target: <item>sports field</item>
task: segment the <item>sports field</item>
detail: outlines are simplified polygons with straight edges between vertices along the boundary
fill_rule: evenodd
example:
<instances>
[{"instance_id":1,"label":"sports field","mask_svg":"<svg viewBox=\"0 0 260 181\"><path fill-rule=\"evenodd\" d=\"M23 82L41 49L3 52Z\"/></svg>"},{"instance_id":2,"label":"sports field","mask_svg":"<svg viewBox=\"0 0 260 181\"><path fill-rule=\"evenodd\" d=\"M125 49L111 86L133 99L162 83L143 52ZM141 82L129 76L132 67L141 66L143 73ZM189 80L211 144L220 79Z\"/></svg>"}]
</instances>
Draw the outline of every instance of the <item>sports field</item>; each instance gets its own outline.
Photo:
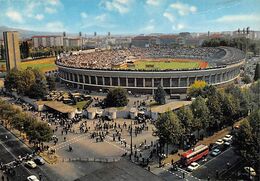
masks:
<instances>
[{"instance_id":1,"label":"sports field","mask_svg":"<svg viewBox=\"0 0 260 181\"><path fill-rule=\"evenodd\" d=\"M37 68L42 71L45 72L55 70L57 69L57 66L55 64L55 57L51 57L53 58L46 58L40 59L24 62L21 63L21 67L22 69L26 69L28 67Z\"/></svg>"},{"instance_id":2,"label":"sports field","mask_svg":"<svg viewBox=\"0 0 260 181\"><path fill-rule=\"evenodd\" d=\"M144 60L138 60L131 63L126 63L120 66L120 68L124 69L147 70L156 70L179 69L187 69L202 68L206 68L208 67L208 63L200 60L179 59L155 59L157 60L151 59L148 59Z\"/></svg>"}]
</instances>

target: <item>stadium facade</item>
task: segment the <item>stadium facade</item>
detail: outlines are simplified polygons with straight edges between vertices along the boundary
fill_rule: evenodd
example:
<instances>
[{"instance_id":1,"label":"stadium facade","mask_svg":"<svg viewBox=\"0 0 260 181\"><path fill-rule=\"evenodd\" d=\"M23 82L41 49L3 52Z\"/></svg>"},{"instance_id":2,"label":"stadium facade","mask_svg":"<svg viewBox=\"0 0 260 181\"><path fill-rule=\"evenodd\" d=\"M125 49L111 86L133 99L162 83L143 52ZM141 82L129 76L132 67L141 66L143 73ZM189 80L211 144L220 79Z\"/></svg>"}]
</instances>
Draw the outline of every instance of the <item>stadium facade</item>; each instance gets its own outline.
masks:
<instances>
[{"instance_id":1,"label":"stadium facade","mask_svg":"<svg viewBox=\"0 0 260 181\"><path fill-rule=\"evenodd\" d=\"M219 86L230 83L239 77L241 67L242 67L245 61L245 56L243 52L234 48L224 47L220 47L222 52L221 56L217 55L209 60L208 57L199 57L207 60L212 66L210 68L200 69L174 70L126 70L110 69L80 68L63 65L57 60L56 65L57 63L60 78L64 83L72 85L75 88L87 90L93 90L108 89L116 87L121 87L133 92L143 94L153 94L160 84L169 94L176 93L182 93L186 92L187 88L197 80L203 80L209 84ZM189 54L184 58L197 58Z\"/></svg>"}]
</instances>

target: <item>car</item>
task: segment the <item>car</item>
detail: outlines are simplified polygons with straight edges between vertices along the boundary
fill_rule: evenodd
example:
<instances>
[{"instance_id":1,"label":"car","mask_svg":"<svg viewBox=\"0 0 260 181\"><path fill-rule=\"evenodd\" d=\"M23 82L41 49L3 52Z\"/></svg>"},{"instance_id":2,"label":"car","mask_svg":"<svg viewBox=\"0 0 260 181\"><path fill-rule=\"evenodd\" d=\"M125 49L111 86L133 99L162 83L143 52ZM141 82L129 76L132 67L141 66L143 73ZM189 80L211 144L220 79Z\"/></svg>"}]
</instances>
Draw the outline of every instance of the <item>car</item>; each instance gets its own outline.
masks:
<instances>
[{"instance_id":1,"label":"car","mask_svg":"<svg viewBox=\"0 0 260 181\"><path fill-rule=\"evenodd\" d=\"M217 145L223 145L224 143L225 142L221 139L219 139L214 143Z\"/></svg>"},{"instance_id":2,"label":"car","mask_svg":"<svg viewBox=\"0 0 260 181\"><path fill-rule=\"evenodd\" d=\"M254 168L250 167L244 167L245 172L249 174L251 175L249 176L256 176L256 172L255 172Z\"/></svg>"},{"instance_id":3,"label":"car","mask_svg":"<svg viewBox=\"0 0 260 181\"><path fill-rule=\"evenodd\" d=\"M216 156L220 154L221 152L221 150L217 148L215 149L211 152L211 153L212 156Z\"/></svg>"},{"instance_id":4,"label":"car","mask_svg":"<svg viewBox=\"0 0 260 181\"><path fill-rule=\"evenodd\" d=\"M34 162L39 165L44 165L45 163L44 159L38 156L34 158Z\"/></svg>"},{"instance_id":5,"label":"car","mask_svg":"<svg viewBox=\"0 0 260 181\"><path fill-rule=\"evenodd\" d=\"M196 162L194 162L190 164L187 169L189 171L193 171L199 168L201 166Z\"/></svg>"},{"instance_id":6,"label":"car","mask_svg":"<svg viewBox=\"0 0 260 181\"><path fill-rule=\"evenodd\" d=\"M39 179L34 175L29 176L27 177L27 181L39 181Z\"/></svg>"},{"instance_id":7,"label":"car","mask_svg":"<svg viewBox=\"0 0 260 181\"><path fill-rule=\"evenodd\" d=\"M227 148L231 146L231 143L227 141L224 143L224 148Z\"/></svg>"},{"instance_id":8,"label":"car","mask_svg":"<svg viewBox=\"0 0 260 181\"><path fill-rule=\"evenodd\" d=\"M232 135L229 135L229 134L225 136L222 140L226 142L228 142L232 140Z\"/></svg>"},{"instance_id":9,"label":"car","mask_svg":"<svg viewBox=\"0 0 260 181\"><path fill-rule=\"evenodd\" d=\"M37 166L35 162L31 160L25 162L25 166L31 168L36 168Z\"/></svg>"}]
</instances>

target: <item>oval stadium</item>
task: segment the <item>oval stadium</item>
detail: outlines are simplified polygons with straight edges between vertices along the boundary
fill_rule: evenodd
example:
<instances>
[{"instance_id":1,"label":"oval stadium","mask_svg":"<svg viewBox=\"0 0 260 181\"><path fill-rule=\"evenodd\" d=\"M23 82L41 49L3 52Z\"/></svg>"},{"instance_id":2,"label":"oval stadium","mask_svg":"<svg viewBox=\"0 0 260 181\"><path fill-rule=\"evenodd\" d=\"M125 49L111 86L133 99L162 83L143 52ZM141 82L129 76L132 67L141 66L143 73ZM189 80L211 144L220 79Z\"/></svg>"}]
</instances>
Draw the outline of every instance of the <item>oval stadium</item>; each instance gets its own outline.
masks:
<instances>
[{"instance_id":1,"label":"oval stadium","mask_svg":"<svg viewBox=\"0 0 260 181\"><path fill-rule=\"evenodd\" d=\"M109 50L96 50L85 52L80 52L60 55L56 61L59 71L59 76L63 82L79 89L88 90L104 90L119 86L135 93L146 94L153 94L155 90L160 84L168 94L177 93L185 93L188 87L197 80L203 80L209 84L219 86L230 83L239 77L241 67L245 61L245 54L241 51L237 49L229 47L220 47L214 48L210 47L190 48L148 47L150 48L136 48Z\"/></svg>"}]
</instances>

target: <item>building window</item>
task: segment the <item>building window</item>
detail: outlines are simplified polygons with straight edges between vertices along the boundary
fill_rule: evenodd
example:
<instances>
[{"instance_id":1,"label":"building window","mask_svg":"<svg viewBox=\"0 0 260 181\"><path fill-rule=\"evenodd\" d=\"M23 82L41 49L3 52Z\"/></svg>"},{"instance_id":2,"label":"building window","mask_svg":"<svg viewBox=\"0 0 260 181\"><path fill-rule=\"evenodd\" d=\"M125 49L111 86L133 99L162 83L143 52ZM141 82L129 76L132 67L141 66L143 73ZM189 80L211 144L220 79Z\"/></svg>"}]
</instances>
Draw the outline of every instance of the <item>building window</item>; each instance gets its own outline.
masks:
<instances>
[{"instance_id":1,"label":"building window","mask_svg":"<svg viewBox=\"0 0 260 181\"><path fill-rule=\"evenodd\" d=\"M99 76L98 75L97 80L98 85L103 85L103 80L101 76Z\"/></svg>"},{"instance_id":2,"label":"building window","mask_svg":"<svg viewBox=\"0 0 260 181\"><path fill-rule=\"evenodd\" d=\"M172 87L179 87L178 82L178 78L173 78L172 81Z\"/></svg>"},{"instance_id":3,"label":"building window","mask_svg":"<svg viewBox=\"0 0 260 181\"><path fill-rule=\"evenodd\" d=\"M161 85L161 78L155 78L154 81L154 87L159 87L157 86Z\"/></svg>"},{"instance_id":4,"label":"building window","mask_svg":"<svg viewBox=\"0 0 260 181\"><path fill-rule=\"evenodd\" d=\"M120 79L120 86L126 86L126 78L124 78L120 77L119 81Z\"/></svg>"},{"instance_id":5,"label":"building window","mask_svg":"<svg viewBox=\"0 0 260 181\"><path fill-rule=\"evenodd\" d=\"M95 76L91 76L91 84L96 84L96 77Z\"/></svg>"},{"instance_id":6,"label":"building window","mask_svg":"<svg viewBox=\"0 0 260 181\"><path fill-rule=\"evenodd\" d=\"M152 87L152 78L145 78L145 87Z\"/></svg>"},{"instance_id":7,"label":"building window","mask_svg":"<svg viewBox=\"0 0 260 181\"><path fill-rule=\"evenodd\" d=\"M112 77L112 85L114 86L118 86L118 77Z\"/></svg>"},{"instance_id":8,"label":"building window","mask_svg":"<svg viewBox=\"0 0 260 181\"><path fill-rule=\"evenodd\" d=\"M104 77L105 85L111 86L110 85L110 77Z\"/></svg>"},{"instance_id":9,"label":"building window","mask_svg":"<svg viewBox=\"0 0 260 181\"><path fill-rule=\"evenodd\" d=\"M163 81L163 87L170 87L170 78L164 78Z\"/></svg>"},{"instance_id":10,"label":"building window","mask_svg":"<svg viewBox=\"0 0 260 181\"><path fill-rule=\"evenodd\" d=\"M89 84L89 76L85 75L85 83L88 84Z\"/></svg>"},{"instance_id":11,"label":"building window","mask_svg":"<svg viewBox=\"0 0 260 181\"><path fill-rule=\"evenodd\" d=\"M138 78L136 79L137 83L137 87L143 87L143 78Z\"/></svg>"},{"instance_id":12,"label":"building window","mask_svg":"<svg viewBox=\"0 0 260 181\"><path fill-rule=\"evenodd\" d=\"M128 78L128 87L135 87L135 79L133 78Z\"/></svg>"}]
</instances>

